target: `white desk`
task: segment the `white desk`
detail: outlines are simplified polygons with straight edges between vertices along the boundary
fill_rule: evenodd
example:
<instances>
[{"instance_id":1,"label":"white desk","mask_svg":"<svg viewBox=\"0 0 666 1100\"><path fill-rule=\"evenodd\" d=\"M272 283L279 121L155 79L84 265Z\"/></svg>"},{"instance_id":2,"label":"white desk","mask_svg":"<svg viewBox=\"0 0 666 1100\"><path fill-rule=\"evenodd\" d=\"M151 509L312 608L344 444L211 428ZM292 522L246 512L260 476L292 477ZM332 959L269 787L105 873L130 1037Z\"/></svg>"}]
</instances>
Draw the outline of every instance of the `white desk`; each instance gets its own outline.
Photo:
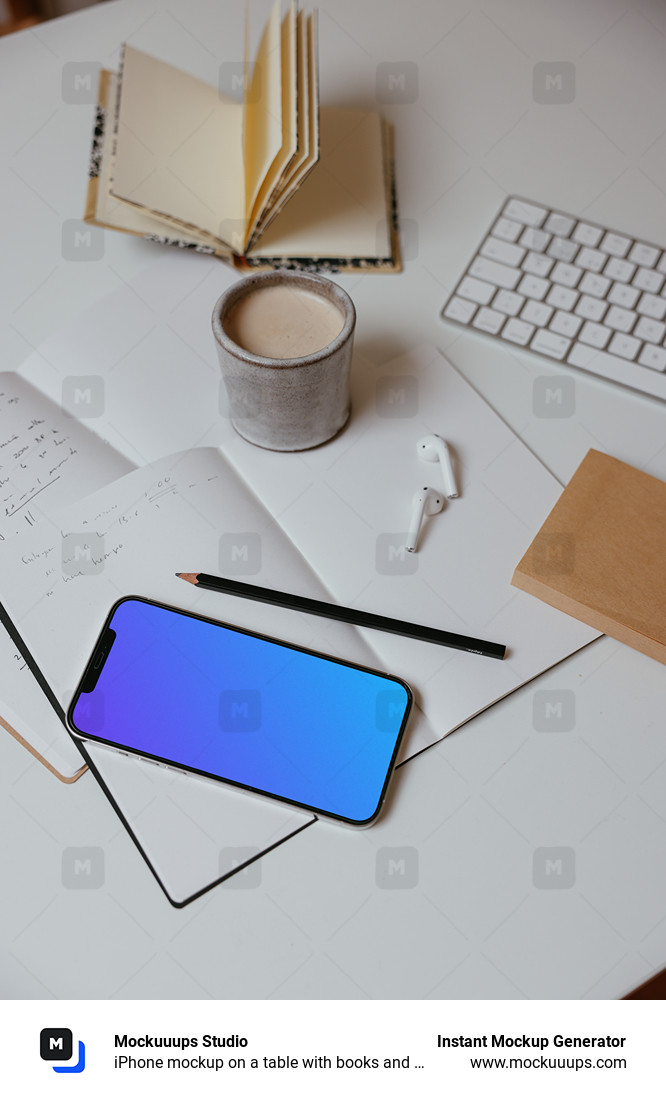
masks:
<instances>
[{"instance_id":1,"label":"white desk","mask_svg":"<svg viewBox=\"0 0 666 1100\"><path fill-rule=\"evenodd\" d=\"M401 770L394 809L384 823L360 834L327 825L306 831L262 860L258 885L219 887L180 912L169 906L90 775L69 788L57 783L8 737L0 738L4 828L0 987L7 998L183 998L607 998L620 996L666 964L666 748L663 709L666 669L609 639L602 639L496 706ZM396 5L323 0L319 22L323 102L374 101L378 64L406 62L403 103L380 103L396 124L398 187L408 257L403 275L340 277L358 305L358 347L377 364L424 338L439 346L563 483L593 445L666 478L666 407L576 373L574 415L544 419L531 405L534 379L566 370L443 325L438 310L506 193L522 194L664 244L666 11L659 0L640 0L623 13L611 0L559 5L505 0L480 8L466 0ZM123 39L216 83L220 62L233 60L242 40L242 5L208 0L118 0L1 40L2 127L1 293L4 369L15 368L40 339L158 256L157 246L108 232L98 261L68 262L61 252L63 224L82 212L92 107L62 100L62 83L93 62L113 68ZM62 850L72 845L104 848L105 880L97 889L68 890L61 881ZM533 65L563 59L575 65L575 97L571 103L538 103L533 96ZM573 728L541 730L543 691L565 691ZM404 855L406 874L388 889L377 883L376 866ZM545 859L562 860L560 877L544 875ZM252 21L257 28L269 5L255 0Z\"/></svg>"}]
</instances>

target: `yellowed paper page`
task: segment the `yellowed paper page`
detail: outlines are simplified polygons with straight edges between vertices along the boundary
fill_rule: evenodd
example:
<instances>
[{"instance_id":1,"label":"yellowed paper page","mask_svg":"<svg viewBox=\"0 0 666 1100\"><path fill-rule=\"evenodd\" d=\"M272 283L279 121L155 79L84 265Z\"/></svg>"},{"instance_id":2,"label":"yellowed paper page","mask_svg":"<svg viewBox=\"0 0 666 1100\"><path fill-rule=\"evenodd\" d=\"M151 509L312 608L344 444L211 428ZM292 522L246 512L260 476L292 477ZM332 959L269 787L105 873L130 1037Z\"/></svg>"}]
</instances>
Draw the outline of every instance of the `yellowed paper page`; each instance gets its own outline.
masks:
<instances>
[{"instance_id":1,"label":"yellowed paper page","mask_svg":"<svg viewBox=\"0 0 666 1100\"><path fill-rule=\"evenodd\" d=\"M245 187L244 194L244 221L247 227L259 191L272 164L282 147L282 43L280 13L280 0L275 0L270 16L262 35L255 61L253 75L245 98L244 143Z\"/></svg>"},{"instance_id":2,"label":"yellowed paper page","mask_svg":"<svg viewBox=\"0 0 666 1100\"><path fill-rule=\"evenodd\" d=\"M386 197L384 156L381 119L377 113L350 108L321 108L321 151L319 163L251 251L251 257L357 257L371 259L391 256L391 249Z\"/></svg>"},{"instance_id":3,"label":"yellowed paper page","mask_svg":"<svg viewBox=\"0 0 666 1100\"><path fill-rule=\"evenodd\" d=\"M207 235L191 230L177 229L168 222L162 221L144 209L114 198L109 191L113 161L112 154L114 114L112 108L116 101L118 74L105 71L101 73L99 98L100 106L107 116L99 156L98 175L91 180L91 192L94 196L86 206L86 220L99 225L124 231L136 235L176 239L181 242L198 246L212 247L212 241ZM220 250L220 244L215 242L216 251Z\"/></svg>"},{"instance_id":4,"label":"yellowed paper page","mask_svg":"<svg viewBox=\"0 0 666 1100\"><path fill-rule=\"evenodd\" d=\"M297 115L298 147L292 171L294 175L298 173L310 155L309 132L310 98L308 43L308 20L300 10L297 14Z\"/></svg>"},{"instance_id":5,"label":"yellowed paper page","mask_svg":"<svg viewBox=\"0 0 666 1100\"><path fill-rule=\"evenodd\" d=\"M318 159L320 152L320 128L319 124L320 110L319 83L318 17L316 9L308 18L308 42L310 114L309 121L310 129L309 140L311 155Z\"/></svg>"},{"instance_id":6,"label":"yellowed paper page","mask_svg":"<svg viewBox=\"0 0 666 1100\"><path fill-rule=\"evenodd\" d=\"M111 190L113 196L217 237L242 224L244 217L244 178L242 154L242 105L221 98L217 89L128 45L124 52L115 164Z\"/></svg>"},{"instance_id":7,"label":"yellowed paper page","mask_svg":"<svg viewBox=\"0 0 666 1100\"><path fill-rule=\"evenodd\" d=\"M315 12L308 17L298 12L298 152L287 175L283 181L279 192L262 214L255 233L257 240L290 199L317 162L319 154L318 119L319 112Z\"/></svg>"},{"instance_id":8,"label":"yellowed paper page","mask_svg":"<svg viewBox=\"0 0 666 1100\"><path fill-rule=\"evenodd\" d=\"M281 30L282 50L281 66L282 76L281 100L282 104L282 145L260 187L248 220L247 241L251 240L267 208L276 201L288 175L291 170L298 151L298 134L297 101L298 85L296 4L292 3L283 21Z\"/></svg>"}]
</instances>

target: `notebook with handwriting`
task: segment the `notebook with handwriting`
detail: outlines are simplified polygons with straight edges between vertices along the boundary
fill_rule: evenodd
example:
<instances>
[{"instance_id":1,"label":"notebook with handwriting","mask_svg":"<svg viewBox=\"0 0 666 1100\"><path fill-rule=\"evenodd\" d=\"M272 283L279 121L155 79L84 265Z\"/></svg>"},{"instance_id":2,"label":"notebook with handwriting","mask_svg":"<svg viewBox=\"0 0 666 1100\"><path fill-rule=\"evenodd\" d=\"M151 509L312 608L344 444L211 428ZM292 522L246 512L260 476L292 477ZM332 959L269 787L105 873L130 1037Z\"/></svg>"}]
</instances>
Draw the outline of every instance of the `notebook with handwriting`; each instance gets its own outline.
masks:
<instances>
[{"instance_id":1,"label":"notebook with handwriting","mask_svg":"<svg viewBox=\"0 0 666 1100\"><path fill-rule=\"evenodd\" d=\"M103 334L97 365L105 386L103 408L87 423L130 461L144 466L0 546L3 575L13 580L3 597L57 693L71 692L108 608L120 594L135 592L207 614L403 676L415 689L418 708L401 756L404 761L596 636L594 631L510 587L512 568L544 513L558 497L561 487L436 349L424 346L381 366L358 360L353 383L353 413L348 429L324 448L284 456L252 447L234 433L221 389L209 324L210 307L220 292L221 268L214 262L184 256L165 260L97 305L27 361L23 372L57 396L64 377L85 376ZM503 662L395 636L379 634L197 590L178 581L172 573L193 570L232 575L241 563L250 582L507 643L510 652ZM458 468L461 497L428 521L417 555L401 554L413 493L425 474L415 450L416 439L436 430L449 440ZM88 531L103 539L99 572L72 577L63 572L63 537ZM116 767L108 786L142 846L141 819ZM178 893L181 876L168 851L159 850L157 875L180 901L192 891L192 872ZM163 458L174 447L187 448L192 439L206 446ZM200 888L215 879L197 864ZM95 762L101 777L107 775L103 759Z\"/></svg>"}]
</instances>

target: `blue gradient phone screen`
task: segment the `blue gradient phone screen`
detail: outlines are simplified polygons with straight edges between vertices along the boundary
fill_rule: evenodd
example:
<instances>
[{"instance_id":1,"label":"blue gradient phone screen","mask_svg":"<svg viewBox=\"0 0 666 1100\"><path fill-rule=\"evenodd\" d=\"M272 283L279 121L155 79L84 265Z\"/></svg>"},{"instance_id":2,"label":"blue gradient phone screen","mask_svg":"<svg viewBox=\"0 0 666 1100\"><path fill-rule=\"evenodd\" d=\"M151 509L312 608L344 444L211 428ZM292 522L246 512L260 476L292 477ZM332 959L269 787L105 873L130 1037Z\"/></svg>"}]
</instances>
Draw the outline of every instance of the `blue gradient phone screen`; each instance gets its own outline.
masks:
<instances>
[{"instance_id":1,"label":"blue gradient phone screen","mask_svg":"<svg viewBox=\"0 0 666 1100\"><path fill-rule=\"evenodd\" d=\"M72 711L73 725L83 734L194 769L352 821L370 820L378 807L410 703L409 693L400 682L139 600L131 599L119 603L108 625L117 633L94 690L80 693Z\"/></svg>"}]
</instances>

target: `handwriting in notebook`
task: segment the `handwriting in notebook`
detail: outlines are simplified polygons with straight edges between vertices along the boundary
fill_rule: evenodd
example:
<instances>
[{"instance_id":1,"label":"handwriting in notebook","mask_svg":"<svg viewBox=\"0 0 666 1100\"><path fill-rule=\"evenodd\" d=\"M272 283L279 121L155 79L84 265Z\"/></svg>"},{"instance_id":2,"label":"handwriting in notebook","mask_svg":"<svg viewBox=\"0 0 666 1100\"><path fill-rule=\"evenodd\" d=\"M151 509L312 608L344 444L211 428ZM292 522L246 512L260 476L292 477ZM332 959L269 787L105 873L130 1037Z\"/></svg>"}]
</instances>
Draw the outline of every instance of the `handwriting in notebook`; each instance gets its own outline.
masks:
<instances>
[{"instance_id":1,"label":"handwriting in notebook","mask_svg":"<svg viewBox=\"0 0 666 1100\"><path fill-rule=\"evenodd\" d=\"M63 504L127 470L129 465L112 451L81 422L73 418L16 374L6 373L0 375L0 541L33 525L43 518L46 509Z\"/></svg>"}]
</instances>

